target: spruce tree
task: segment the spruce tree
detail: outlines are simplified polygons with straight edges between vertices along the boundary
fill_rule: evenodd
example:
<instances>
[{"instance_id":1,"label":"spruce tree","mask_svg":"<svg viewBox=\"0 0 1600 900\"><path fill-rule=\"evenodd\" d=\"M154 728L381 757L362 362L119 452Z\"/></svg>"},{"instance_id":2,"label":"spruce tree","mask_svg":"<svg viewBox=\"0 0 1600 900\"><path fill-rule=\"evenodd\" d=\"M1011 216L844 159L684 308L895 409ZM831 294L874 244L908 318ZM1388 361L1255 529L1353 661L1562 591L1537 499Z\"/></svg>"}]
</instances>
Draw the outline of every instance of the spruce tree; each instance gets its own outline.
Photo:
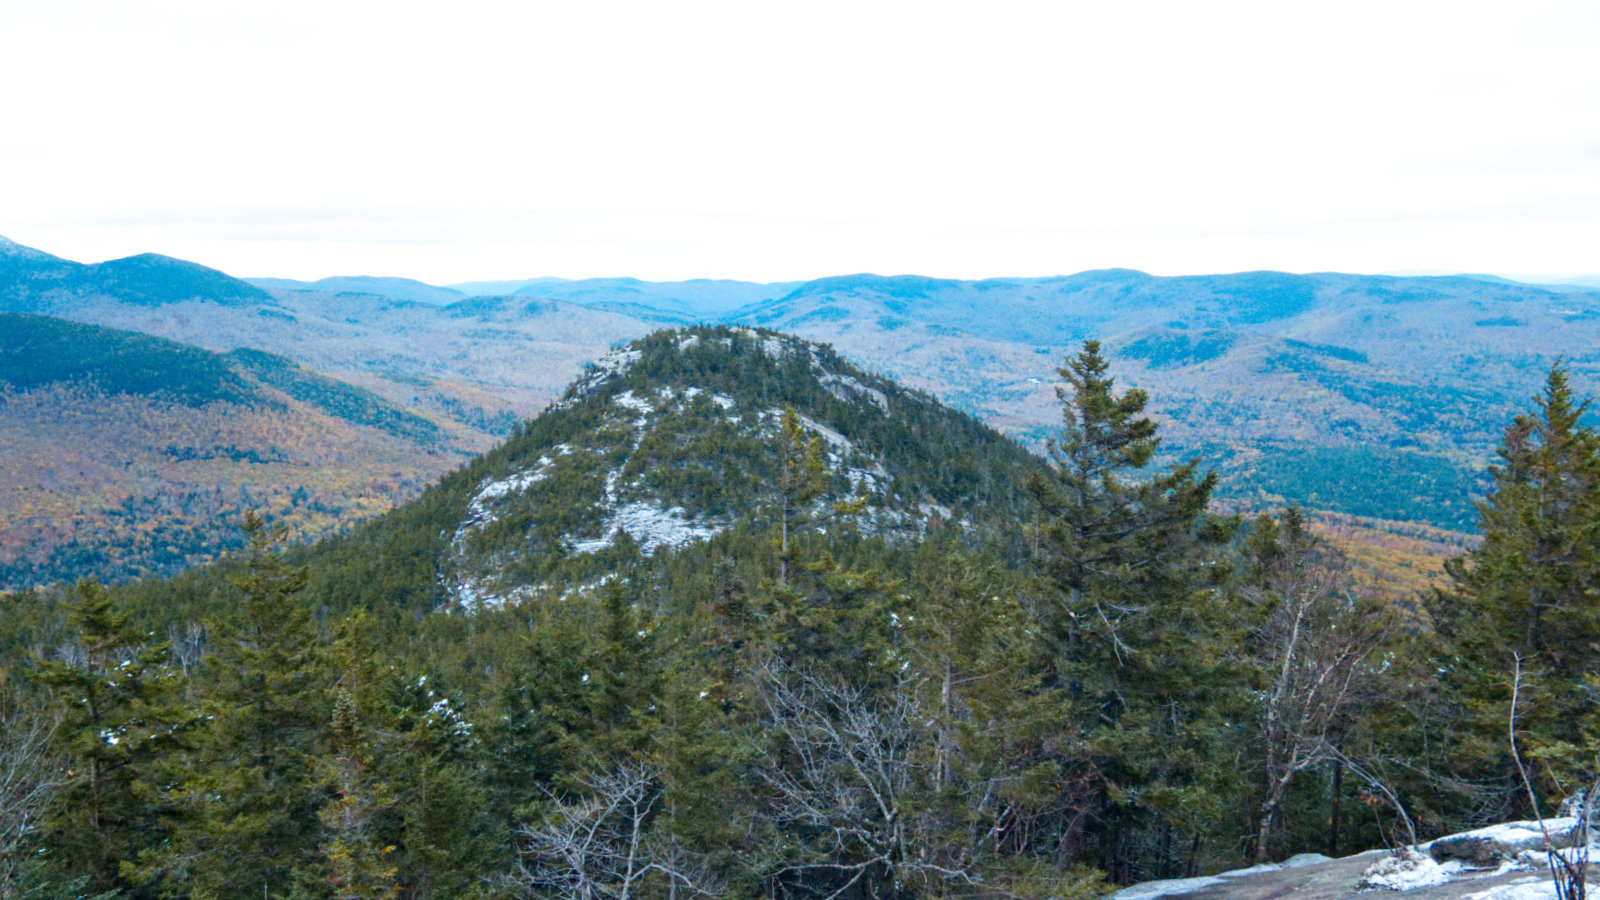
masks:
<instances>
[{"instance_id":1,"label":"spruce tree","mask_svg":"<svg viewBox=\"0 0 1600 900\"><path fill-rule=\"evenodd\" d=\"M1600 669L1600 438L1582 422L1590 404L1575 397L1564 365L1553 365L1531 412L1517 416L1505 431L1488 498L1478 504L1482 542L1468 554L1446 562L1449 585L1431 598L1428 607L1448 655L1440 667L1469 724L1471 756L1488 761L1501 773L1502 796L1520 805L1516 784L1508 775L1504 727L1509 710L1511 674L1519 657L1528 676L1519 705L1519 724L1531 745L1579 744L1590 705L1587 678Z\"/></svg>"},{"instance_id":2,"label":"spruce tree","mask_svg":"<svg viewBox=\"0 0 1600 900\"><path fill-rule=\"evenodd\" d=\"M313 772L330 716L327 687L332 682L310 610L300 601L306 573L285 563L277 551L285 532L247 515L248 560L243 574L234 579L238 606L231 620L216 623L217 645L204 670L211 688L206 700L212 720L207 736L194 755L192 776L178 794L185 816L171 841L148 852L138 868L146 880L165 879L167 892L195 897L286 896L301 869L314 863L319 843L318 813L327 795Z\"/></svg>"},{"instance_id":3,"label":"spruce tree","mask_svg":"<svg viewBox=\"0 0 1600 900\"><path fill-rule=\"evenodd\" d=\"M128 615L97 582L82 581L67 604L68 623L77 630L76 641L61 650L60 658L42 662L33 679L53 690L61 707L61 720L54 734L67 762L66 779L48 825L57 863L86 876L97 891L121 886L120 861L163 838L166 822L158 796L162 762L185 742L199 724L197 717L180 703L181 681L169 661L166 644L132 630Z\"/></svg>"},{"instance_id":4,"label":"spruce tree","mask_svg":"<svg viewBox=\"0 0 1600 900\"><path fill-rule=\"evenodd\" d=\"M1206 514L1216 474L1201 474L1194 458L1164 473L1148 471L1160 443L1155 422L1143 414L1148 398L1142 390L1117 393L1098 341L1090 341L1058 371L1068 385L1057 390L1063 405L1063 430L1047 444L1051 468L1029 484L1042 512L1038 541L1038 568L1048 586L1038 612L1041 688L1056 699L1066 736L1053 742L1064 770L1075 773L1060 804L1081 810L1058 841L1066 857L1087 854L1117 880L1172 873L1182 866L1177 853L1216 810L1213 755L1225 740L1217 694L1233 681L1218 643L1224 637L1221 547L1232 525Z\"/></svg>"}]
</instances>

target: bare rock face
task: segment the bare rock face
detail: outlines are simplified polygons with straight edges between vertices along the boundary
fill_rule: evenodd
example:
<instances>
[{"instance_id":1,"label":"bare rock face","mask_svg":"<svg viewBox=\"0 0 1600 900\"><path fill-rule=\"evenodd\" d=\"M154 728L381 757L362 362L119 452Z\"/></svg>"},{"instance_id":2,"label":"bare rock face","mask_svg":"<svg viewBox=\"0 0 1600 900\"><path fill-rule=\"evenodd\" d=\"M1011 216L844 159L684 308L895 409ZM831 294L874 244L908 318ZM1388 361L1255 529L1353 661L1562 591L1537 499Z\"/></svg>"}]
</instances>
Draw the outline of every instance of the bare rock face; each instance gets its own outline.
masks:
<instances>
[{"instance_id":1,"label":"bare rock face","mask_svg":"<svg viewBox=\"0 0 1600 900\"><path fill-rule=\"evenodd\" d=\"M1429 854L1434 860L1441 863L1457 859L1471 868L1494 868L1515 854L1507 854L1503 844L1487 838L1465 836L1437 841L1430 847Z\"/></svg>"}]
</instances>

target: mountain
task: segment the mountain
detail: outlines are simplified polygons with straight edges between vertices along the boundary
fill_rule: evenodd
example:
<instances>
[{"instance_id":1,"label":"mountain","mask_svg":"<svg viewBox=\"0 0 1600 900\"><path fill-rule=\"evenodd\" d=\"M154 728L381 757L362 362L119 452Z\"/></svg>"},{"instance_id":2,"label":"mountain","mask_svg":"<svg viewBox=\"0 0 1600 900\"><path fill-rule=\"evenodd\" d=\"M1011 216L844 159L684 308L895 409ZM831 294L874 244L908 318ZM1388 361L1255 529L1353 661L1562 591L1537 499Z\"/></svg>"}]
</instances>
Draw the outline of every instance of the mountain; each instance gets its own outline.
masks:
<instances>
[{"instance_id":1,"label":"mountain","mask_svg":"<svg viewBox=\"0 0 1600 900\"><path fill-rule=\"evenodd\" d=\"M724 281L646 282L633 279L542 279L457 285L478 295L442 305L373 294L272 287L266 301L244 305L204 298L151 305L110 295L85 296L56 311L63 317L163 336L224 352L243 347L261 348L472 429L503 434L553 401L585 363L658 327L717 322L774 329L830 344L857 363L938 397L1037 449L1058 424L1056 367L1088 337L1105 341L1121 384L1148 390L1171 456L1200 453L1225 476L1219 496L1243 509L1294 501L1353 517L1414 522L1462 532L1476 523L1470 495L1479 491L1500 430L1537 389L1541 373L1556 358L1566 359L1580 392L1600 391L1600 290L1531 286L1485 276L1410 277L1260 272L1166 278L1117 268L1056 277L961 280L863 274L768 285ZM10 244L5 258L39 271L75 264ZM401 279L372 279L370 283L412 285Z\"/></svg>"},{"instance_id":2,"label":"mountain","mask_svg":"<svg viewBox=\"0 0 1600 900\"><path fill-rule=\"evenodd\" d=\"M309 554L330 592L361 606L402 602L418 613L439 608L496 606L587 586L640 558L743 540L770 527L776 514L782 412L791 407L805 432L820 439L830 473L829 502L860 500L859 528L866 535L918 534L931 521L957 521L965 527L1005 530L1026 508L1026 481L1043 463L1014 442L930 397L857 369L826 347L765 331L709 326L656 333L602 357L568 389L560 401L500 446L446 477L418 500Z\"/></svg>"},{"instance_id":3,"label":"mountain","mask_svg":"<svg viewBox=\"0 0 1600 900\"><path fill-rule=\"evenodd\" d=\"M204 300L232 307L271 302L271 297L259 288L206 266L155 254L143 254L95 264L79 264L0 238L0 311L48 313L59 311L81 300L104 297L139 306L156 306L190 300Z\"/></svg>"},{"instance_id":4,"label":"mountain","mask_svg":"<svg viewBox=\"0 0 1600 900\"><path fill-rule=\"evenodd\" d=\"M1600 387L1600 292L1567 292L1460 277L1403 278L1336 274L1297 275L1267 272L1164 278L1127 270L1107 270L1057 278L966 281L861 275L816 281L728 318L829 342L864 364L932 393L1035 445L1056 426L1055 369L1080 340L1095 336L1108 342L1121 383L1149 390L1174 453L1204 453L1226 475L1223 494L1251 504L1286 499L1358 515L1423 521L1453 529L1471 528L1475 515L1466 497L1477 488L1500 428L1537 388L1542 369L1558 357L1567 359L1582 390Z\"/></svg>"},{"instance_id":5,"label":"mountain","mask_svg":"<svg viewBox=\"0 0 1600 900\"><path fill-rule=\"evenodd\" d=\"M434 305L446 305L465 299L468 295L460 291L438 287L410 279L390 277L352 276L334 276L311 282L277 278L249 278L245 280L251 284L268 291L304 291L335 294L363 294L395 300L402 300Z\"/></svg>"},{"instance_id":6,"label":"mountain","mask_svg":"<svg viewBox=\"0 0 1600 900\"><path fill-rule=\"evenodd\" d=\"M313 536L371 515L413 495L485 441L484 436L395 405L371 393L304 368L290 359L252 349L223 354L142 334L24 314L0 313L0 530L0 589L84 575L113 579L172 573L238 544L237 523L245 510L262 509L300 535Z\"/></svg>"}]
</instances>

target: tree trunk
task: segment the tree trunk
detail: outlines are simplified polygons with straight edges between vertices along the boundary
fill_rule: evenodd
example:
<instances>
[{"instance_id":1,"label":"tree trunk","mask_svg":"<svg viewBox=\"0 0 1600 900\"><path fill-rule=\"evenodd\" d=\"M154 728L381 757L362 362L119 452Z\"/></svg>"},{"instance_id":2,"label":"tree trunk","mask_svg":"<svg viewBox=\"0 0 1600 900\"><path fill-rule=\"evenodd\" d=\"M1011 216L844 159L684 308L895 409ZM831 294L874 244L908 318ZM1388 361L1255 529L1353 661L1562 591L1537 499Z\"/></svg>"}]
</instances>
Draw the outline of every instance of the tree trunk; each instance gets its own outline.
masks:
<instances>
[{"instance_id":1,"label":"tree trunk","mask_svg":"<svg viewBox=\"0 0 1600 900\"><path fill-rule=\"evenodd\" d=\"M1339 830L1339 805L1342 788L1342 774L1343 770L1342 761L1336 758L1332 763L1333 768L1329 798L1329 813L1327 839L1325 854L1333 858L1338 858Z\"/></svg>"}]
</instances>

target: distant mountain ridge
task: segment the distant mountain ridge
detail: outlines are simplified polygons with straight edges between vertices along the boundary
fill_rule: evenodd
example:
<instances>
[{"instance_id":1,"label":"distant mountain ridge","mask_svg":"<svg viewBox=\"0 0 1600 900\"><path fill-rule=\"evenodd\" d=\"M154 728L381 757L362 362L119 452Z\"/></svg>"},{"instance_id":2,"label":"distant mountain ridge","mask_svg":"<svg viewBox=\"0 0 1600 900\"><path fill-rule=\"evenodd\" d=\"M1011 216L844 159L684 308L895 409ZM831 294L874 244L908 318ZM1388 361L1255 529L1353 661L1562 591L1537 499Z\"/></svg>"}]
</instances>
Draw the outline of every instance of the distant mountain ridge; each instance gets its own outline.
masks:
<instances>
[{"instance_id":1,"label":"distant mountain ridge","mask_svg":"<svg viewBox=\"0 0 1600 900\"><path fill-rule=\"evenodd\" d=\"M717 323L768 328L828 343L861 366L920 388L1037 448L1059 425L1057 366L1088 337L1104 340L1121 384L1147 389L1171 454L1201 453L1224 474L1221 497L1251 507L1295 500L1319 509L1468 530L1476 520L1470 502L1501 429L1536 390L1544 367L1565 358L1579 391L1600 392L1600 290L1532 286L1486 276L1385 276L1261 272L1169 277L1111 268L1055 277L966 280L860 274L769 285L713 281L654 283L634 279L536 280L458 284L475 295L441 306L388 294L421 289L404 279L364 279L359 292L272 288L267 301L248 305L203 298L152 305L112 294L78 298L55 313L75 320L145 331L223 351L253 347L281 354L407 405L500 433L556 398L584 363L659 327ZM35 268L55 258L11 248Z\"/></svg>"},{"instance_id":2,"label":"distant mountain ridge","mask_svg":"<svg viewBox=\"0 0 1600 900\"><path fill-rule=\"evenodd\" d=\"M151 306L196 299L234 306L273 302L271 296L259 288L205 266L156 254L144 254L93 264L76 263L0 238L0 310L49 314L68 302L107 296L126 303Z\"/></svg>"},{"instance_id":3,"label":"distant mountain ridge","mask_svg":"<svg viewBox=\"0 0 1600 900\"><path fill-rule=\"evenodd\" d=\"M453 289L435 286L406 278L362 276L334 276L310 282L278 278L248 278L243 280L265 290L361 294L436 305L446 305L465 299L468 295Z\"/></svg>"}]
</instances>

